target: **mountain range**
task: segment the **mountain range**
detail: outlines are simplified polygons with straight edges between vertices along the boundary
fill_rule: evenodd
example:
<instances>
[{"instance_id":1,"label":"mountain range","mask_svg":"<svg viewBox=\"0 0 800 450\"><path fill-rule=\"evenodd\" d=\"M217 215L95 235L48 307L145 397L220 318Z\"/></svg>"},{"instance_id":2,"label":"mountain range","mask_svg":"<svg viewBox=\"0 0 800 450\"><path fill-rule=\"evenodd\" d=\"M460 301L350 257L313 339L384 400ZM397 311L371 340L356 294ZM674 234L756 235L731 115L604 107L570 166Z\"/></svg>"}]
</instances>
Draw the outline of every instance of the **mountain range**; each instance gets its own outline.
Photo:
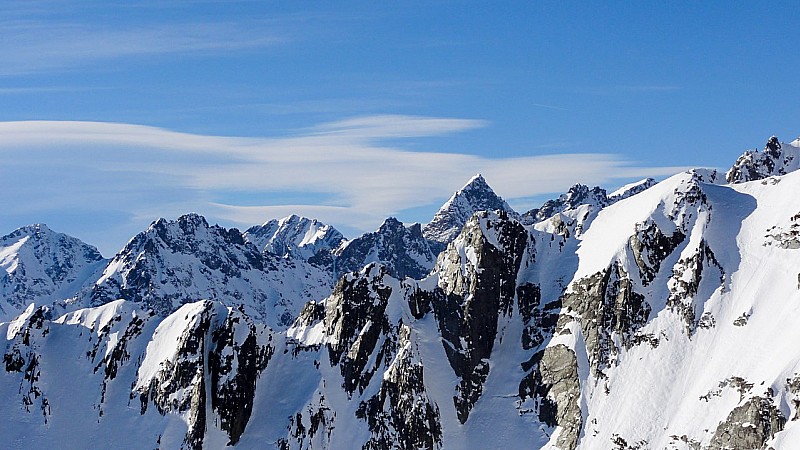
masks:
<instances>
[{"instance_id":1,"label":"mountain range","mask_svg":"<svg viewBox=\"0 0 800 450\"><path fill-rule=\"evenodd\" d=\"M800 449L800 326L800 139L785 144L772 136L762 150L746 151L725 174L712 169L693 169L657 182L649 178L612 191L576 184L564 194L522 214L515 211L478 174L452 196L427 224L404 224L390 217L375 231L349 240L328 224L295 215L241 231L212 225L196 213L157 221L131 239L112 259L104 259L94 247L38 224L20 228L0 238L0 322L4 370L0 370L0 445L5 448L88 448L463 449L511 448L554 449Z\"/></svg>"}]
</instances>

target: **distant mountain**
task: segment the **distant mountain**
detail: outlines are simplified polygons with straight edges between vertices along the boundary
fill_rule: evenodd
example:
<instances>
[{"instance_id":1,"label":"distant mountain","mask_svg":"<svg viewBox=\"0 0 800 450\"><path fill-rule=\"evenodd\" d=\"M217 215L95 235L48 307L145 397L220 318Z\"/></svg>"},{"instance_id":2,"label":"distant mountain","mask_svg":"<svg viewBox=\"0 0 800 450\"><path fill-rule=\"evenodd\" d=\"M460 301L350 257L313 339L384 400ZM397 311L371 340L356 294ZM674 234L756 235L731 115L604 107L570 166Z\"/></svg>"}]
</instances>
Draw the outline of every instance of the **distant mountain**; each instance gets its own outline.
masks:
<instances>
[{"instance_id":1,"label":"distant mountain","mask_svg":"<svg viewBox=\"0 0 800 450\"><path fill-rule=\"evenodd\" d=\"M286 257L293 257L308 260L324 251L329 252L339 247L344 240L343 235L338 230L315 219L311 219L294 215L278 220L271 220L261 225L248 228L243 237L262 251Z\"/></svg>"},{"instance_id":2,"label":"distant mountain","mask_svg":"<svg viewBox=\"0 0 800 450\"><path fill-rule=\"evenodd\" d=\"M492 211L499 210L504 211L513 217L518 217L517 213L500 197L490 187L482 176L478 174L469 181L464 187L459 190L440 208L431 221L422 228L423 235L426 239L443 244L450 242L458 235L461 229L473 214L479 211Z\"/></svg>"},{"instance_id":3,"label":"distant mountain","mask_svg":"<svg viewBox=\"0 0 800 450\"><path fill-rule=\"evenodd\" d=\"M209 225L203 217L196 214L187 214L174 221L159 219L145 231L137 235L112 259L95 285L85 294L90 305L100 305L120 298L134 302L165 317L186 303L203 299L214 300L230 306L243 305L249 314L276 329L290 324L306 301L321 299L331 291L332 279L328 273L302 260L287 260L272 254L264 254L250 242L246 242L238 230Z\"/></svg>"},{"instance_id":4,"label":"distant mountain","mask_svg":"<svg viewBox=\"0 0 800 450\"><path fill-rule=\"evenodd\" d=\"M108 261L101 256L97 249L73 237L52 231L45 224L35 224L18 229L0 239L0 300L0 320L9 319L19 314L31 303L47 304L73 296L88 283L92 282Z\"/></svg>"},{"instance_id":5,"label":"distant mountain","mask_svg":"<svg viewBox=\"0 0 800 450\"><path fill-rule=\"evenodd\" d=\"M381 263L390 275L402 279L406 277L420 279L426 276L433 267L436 261L436 254L431 250L429 242L424 238L420 224L414 224L407 227L402 223L394 218L387 218L377 231L365 234L346 243L340 248L335 251L337 276L347 272L358 271L368 264L373 263Z\"/></svg>"}]
</instances>

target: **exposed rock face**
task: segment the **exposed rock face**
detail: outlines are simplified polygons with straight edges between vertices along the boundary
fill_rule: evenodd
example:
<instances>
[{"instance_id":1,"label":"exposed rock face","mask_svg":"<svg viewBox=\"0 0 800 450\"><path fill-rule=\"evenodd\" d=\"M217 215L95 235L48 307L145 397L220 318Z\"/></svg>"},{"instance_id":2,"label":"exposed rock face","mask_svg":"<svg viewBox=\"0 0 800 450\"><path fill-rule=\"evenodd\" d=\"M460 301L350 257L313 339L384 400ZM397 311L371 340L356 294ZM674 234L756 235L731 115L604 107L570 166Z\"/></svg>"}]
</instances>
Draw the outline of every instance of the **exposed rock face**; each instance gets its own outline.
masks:
<instances>
[{"instance_id":1,"label":"exposed rock face","mask_svg":"<svg viewBox=\"0 0 800 450\"><path fill-rule=\"evenodd\" d=\"M143 363L147 369L141 370L133 393L138 393L141 404L141 414L145 413L150 403L154 404L161 416L169 413L186 414L188 430L183 443L190 449L201 449L206 425L207 391L205 367L207 363L206 349L208 348L206 340L215 317L214 304L209 301L185 307L176 311L179 315L185 314L189 321L186 328L182 330L177 317L164 322L156 331ZM175 346L168 351L159 355L165 345ZM169 340L161 337L169 334L173 334Z\"/></svg>"},{"instance_id":2,"label":"exposed rock face","mask_svg":"<svg viewBox=\"0 0 800 450\"><path fill-rule=\"evenodd\" d=\"M211 419L229 436L228 445L236 444L250 419L258 376L266 367L274 351L270 330L252 323L250 319L237 311L230 310L216 303L206 301L184 306L159 325L149 344L131 397L138 394L143 415L152 402L160 414L175 413L186 416L188 429L184 442L188 448L201 449ZM206 417L210 411L215 417Z\"/></svg>"},{"instance_id":3,"label":"exposed rock face","mask_svg":"<svg viewBox=\"0 0 800 450\"><path fill-rule=\"evenodd\" d=\"M581 184L575 184L566 193L561 195L556 199L548 200L539 208L533 209L523 214L521 219L524 224L529 225L543 221L559 213L575 209L581 205L590 205L600 210L610 202L604 189L596 186L592 188Z\"/></svg>"},{"instance_id":4,"label":"exposed rock face","mask_svg":"<svg viewBox=\"0 0 800 450\"><path fill-rule=\"evenodd\" d=\"M424 375L425 367L410 322L409 298L422 292L413 280L401 282L388 274L387 268L371 263L360 272L347 274L341 278L331 296L322 303L309 303L288 334L299 341L301 351L322 352L318 357L339 374L340 386L326 383L313 394L305 409L290 420L287 436L280 441L281 448L294 449L317 448L338 448L344 445L354 448L371 449L394 449L441 448L442 439L439 407L428 393ZM367 427L363 441L355 440L355 436L336 435L337 422L359 420ZM346 394L349 406L341 406L334 412L328 402L331 396L339 397L338 387ZM352 410L353 417L340 417L348 410ZM315 336L324 335L324 341L315 341Z\"/></svg>"},{"instance_id":5,"label":"exposed rock face","mask_svg":"<svg viewBox=\"0 0 800 450\"><path fill-rule=\"evenodd\" d=\"M518 215L501 197L497 196L482 176L479 174L474 177L461 189L454 194L440 209L435 215L431 222L423 227L423 234L425 238L435 242L445 244L453 240L460 232L464 225L475 212L482 211L494 211L498 210L506 212L510 217L518 217Z\"/></svg>"},{"instance_id":6,"label":"exposed rock face","mask_svg":"<svg viewBox=\"0 0 800 450\"><path fill-rule=\"evenodd\" d=\"M647 178L637 182L626 185L615 191L607 195L608 203L612 204L630 197L644 191L657 184L656 180L652 178Z\"/></svg>"},{"instance_id":7,"label":"exposed rock face","mask_svg":"<svg viewBox=\"0 0 800 450\"><path fill-rule=\"evenodd\" d=\"M549 331L542 332L542 326L548 322L551 328L556 323L555 304L542 308L539 287L530 283L517 287L517 274L525 262L533 258L535 239L520 223L504 214L481 212L470 219L459 236L440 257L433 275L422 283L409 280L400 282L390 277L386 268L372 264L360 272L345 275L324 304L324 316L318 303L307 305L289 333L313 349L319 343L325 343L328 363L341 377L342 388L356 405L355 416L367 423L368 437L361 448L440 448L443 436L441 408L445 408L462 423L466 422L476 402L481 398L490 369L488 362L500 335L499 324L525 317L526 336L508 345L533 349L542 345ZM418 340L415 322L431 319L443 335L439 351L446 357L457 384L450 387L456 395L435 400L424 372L429 370ZM321 406L331 395L328 387L315 394L308 405L309 413L294 418L283 441L285 448L305 448L313 440L335 447L336 433L320 441L319 427L311 434L312 419L327 411ZM323 421L328 430L343 419L334 413ZM550 382L556 384L554 369L546 373ZM313 336L326 336L322 342Z\"/></svg>"},{"instance_id":8,"label":"exposed rock face","mask_svg":"<svg viewBox=\"0 0 800 450\"><path fill-rule=\"evenodd\" d=\"M788 221L782 224L772 226L766 230L765 239L765 245L775 245L785 249L800 249L800 213L796 213Z\"/></svg>"},{"instance_id":9,"label":"exposed rock face","mask_svg":"<svg viewBox=\"0 0 800 450\"><path fill-rule=\"evenodd\" d=\"M411 338L411 329L404 325L399 328L398 341L399 352L385 373L379 392L374 396L359 405L357 415L368 422L372 435L362 449L398 449L407 450L424 448L429 449L440 448L442 441L439 407L427 396L424 380L424 366L419 358L419 352Z\"/></svg>"},{"instance_id":10,"label":"exposed rock face","mask_svg":"<svg viewBox=\"0 0 800 450\"><path fill-rule=\"evenodd\" d=\"M738 183L762 179L772 176L784 175L800 168L800 139L788 144L783 144L773 135L768 141L763 150L759 153L757 150L747 151L741 155L727 173L726 178L729 183Z\"/></svg>"},{"instance_id":11,"label":"exposed rock face","mask_svg":"<svg viewBox=\"0 0 800 450\"><path fill-rule=\"evenodd\" d=\"M651 282L652 282L660 270L662 262L685 240L685 234L679 229L674 230L670 236L666 236L652 220L647 222L637 224L636 234L632 235L630 239L630 244L643 286L647 286Z\"/></svg>"},{"instance_id":12,"label":"exposed rock face","mask_svg":"<svg viewBox=\"0 0 800 450\"><path fill-rule=\"evenodd\" d=\"M667 305L684 319L686 323L686 329L689 334L693 333L698 326L705 326L712 325L708 315L704 321L699 315L700 305L695 304L695 299L700 289L701 283L711 284L714 289L724 283L725 271L715 257L713 252L706 242L702 241L697 249L690 257L679 260L673 269L673 274L668 283L670 294L667 300ZM713 268L713 274L709 273Z\"/></svg>"},{"instance_id":13,"label":"exposed rock face","mask_svg":"<svg viewBox=\"0 0 800 450\"><path fill-rule=\"evenodd\" d=\"M208 433L214 432L225 435L227 444L235 444L245 429L251 415L257 379L268 363L274 351L271 331L241 313L207 301L186 305L164 320L122 299L99 307L79 310L53 320L47 308L30 308L14 322L3 324L8 343L4 350L6 374L18 373L24 382L14 395L13 404L22 404L32 420L39 414L43 423L56 430L72 430L93 422L95 431L58 436L65 448L89 448L95 432L105 436L123 434L130 448L147 448L159 442L169 448L211 448ZM72 346L59 348L54 354L50 335L69 342ZM125 411L130 414L122 428L115 418ZM81 397L69 396L76 389L81 389ZM172 415L177 421L164 420L164 415ZM136 438L125 436L126 431L136 433Z\"/></svg>"},{"instance_id":14,"label":"exposed rock face","mask_svg":"<svg viewBox=\"0 0 800 450\"><path fill-rule=\"evenodd\" d=\"M0 320L7 320L20 313L31 303L45 304L68 298L74 295L87 284L92 283L107 262L96 249L71 236L54 232L41 223L24 227L0 238L0 299Z\"/></svg>"},{"instance_id":15,"label":"exposed rock face","mask_svg":"<svg viewBox=\"0 0 800 450\"><path fill-rule=\"evenodd\" d=\"M331 287L331 278L326 272L301 260L287 260L271 254L262 254L255 246L245 241L238 230L209 225L204 218L195 214L181 216L177 221L157 220L145 231L136 236L112 260L98 281L86 295L93 306L120 298L138 303L164 317L176 310L183 304L201 299L216 300L231 306L243 305L250 314L277 328L289 326L305 301L323 298Z\"/></svg>"},{"instance_id":16,"label":"exposed rock face","mask_svg":"<svg viewBox=\"0 0 800 450\"><path fill-rule=\"evenodd\" d=\"M255 324L252 319L238 311L230 311L221 326L211 333L213 349L209 354L209 374L211 381L211 408L218 413L220 429L226 432L230 438L228 445L236 444L244 431L252 413L257 381L261 373L267 366L274 352L272 333L262 325Z\"/></svg>"},{"instance_id":17,"label":"exposed rock face","mask_svg":"<svg viewBox=\"0 0 800 450\"><path fill-rule=\"evenodd\" d=\"M497 332L499 315L509 315L515 299L517 274L529 243L529 234L520 223L504 214L481 212L469 220L459 236L440 257L437 266L440 287L444 293L443 303L433 305L442 335L445 350L454 372L461 379L455 400L459 421L465 422L473 405L481 395L483 385L489 372L489 361Z\"/></svg>"},{"instance_id":18,"label":"exposed rock face","mask_svg":"<svg viewBox=\"0 0 800 450\"><path fill-rule=\"evenodd\" d=\"M407 277L420 279L427 275L434 266L436 259L436 255L431 249L428 242L423 236L420 224L414 224L407 227L394 218L388 218L376 232L367 233L346 243L340 248L335 251L335 270L338 278L343 273L357 271L366 265L372 263L379 263L383 265L391 276L401 279Z\"/></svg>"},{"instance_id":19,"label":"exposed rock face","mask_svg":"<svg viewBox=\"0 0 800 450\"><path fill-rule=\"evenodd\" d=\"M776 407L771 398L754 396L731 411L726 420L720 423L715 432L708 448L710 450L737 449L755 449L764 448L766 443L775 436L775 434L783 430L787 420Z\"/></svg>"},{"instance_id":20,"label":"exposed rock face","mask_svg":"<svg viewBox=\"0 0 800 450\"><path fill-rule=\"evenodd\" d=\"M343 388L349 393L353 393L357 388L361 394L369 384L373 375L396 353L396 343L391 339L387 339L387 335L395 335L396 331L388 321L385 313L391 289L383 284L383 278L386 272L383 266L371 265L364 269L364 276L345 276L338 284L332 295L328 300L325 321L325 334L329 336L328 351L331 366L339 365L344 383ZM368 362L377 348L379 350L373 364L368 367Z\"/></svg>"},{"instance_id":21,"label":"exposed rock face","mask_svg":"<svg viewBox=\"0 0 800 450\"><path fill-rule=\"evenodd\" d=\"M328 254L340 246L344 239L343 235L336 229L315 219L311 219L294 215L278 220L271 220L261 225L248 228L244 235L245 240L252 243L263 252L267 252L285 257L291 257L306 260L318 260L323 259L323 255Z\"/></svg>"},{"instance_id":22,"label":"exposed rock face","mask_svg":"<svg viewBox=\"0 0 800 450\"><path fill-rule=\"evenodd\" d=\"M584 337L589 360L592 368L598 376L602 377L602 372L607 368L614 365L623 348L628 348L637 343L636 333L648 319L651 309L644 296L634 290L634 284L621 264L615 263L602 272L582 279L572 285L572 291L566 294L561 302L568 313L575 312L580 319L580 324ZM571 315L562 315L559 319L558 329L565 329L573 319Z\"/></svg>"},{"instance_id":23,"label":"exposed rock face","mask_svg":"<svg viewBox=\"0 0 800 450\"><path fill-rule=\"evenodd\" d=\"M537 393L542 399L542 406L539 413L540 419L545 423L552 426L558 425L563 429L556 442L557 447L564 449L575 449L582 427L582 417L579 403L580 393L580 385L578 375L578 367L575 352L563 345L557 345L545 348L537 372L542 376Z\"/></svg>"},{"instance_id":24,"label":"exposed rock face","mask_svg":"<svg viewBox=\"0 0 800 450\"><path fill-rule=\"evenodd\" d=\"M37 350L37 343L45 338L50 332L48 325L49 311L47 307L34 308L34 305L30 305L23 314L7 325L7 335L10 341L4 353L3 357L6 373L19 373L21 377L14 404L20 405L27 414L41 414L43 423L47 424L52 410L49 396L45 386L41 382L41 356Z\"/></svg>"}]
</instances>

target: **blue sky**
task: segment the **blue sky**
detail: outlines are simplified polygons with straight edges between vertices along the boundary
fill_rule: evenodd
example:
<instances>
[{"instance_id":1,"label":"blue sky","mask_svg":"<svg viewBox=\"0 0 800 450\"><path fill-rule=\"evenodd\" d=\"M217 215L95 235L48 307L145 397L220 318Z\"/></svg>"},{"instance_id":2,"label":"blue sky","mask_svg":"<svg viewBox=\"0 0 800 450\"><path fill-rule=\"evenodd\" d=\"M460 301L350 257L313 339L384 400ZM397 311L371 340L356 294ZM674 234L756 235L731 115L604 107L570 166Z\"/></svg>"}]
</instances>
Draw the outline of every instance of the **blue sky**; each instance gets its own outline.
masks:
<instances>
[{"instance_id":1,"label":"blue sky","mask_svg":"<svg viewBox=\"0 0 800 450\"><path fill-rule=\"evenodd\" d=\"M45 0L0 2L0 190L4 197L0 234L39 221L98 246L107 257L155 219L196 211L223 225L243 227L294 212L319 218L351 235L376 228L387 214L408 222L427 220L451 193L478 172L517 209L524 210L578 182L612 188L647 175L662 178L687 166L727 168L744 149L761 147L772 133L789 142L800 134L796 111L800 101L800 33L794 23L800 8L793 3L697 2L311 2L229 1L62 2Z\"/></svg>"}]
</instances>

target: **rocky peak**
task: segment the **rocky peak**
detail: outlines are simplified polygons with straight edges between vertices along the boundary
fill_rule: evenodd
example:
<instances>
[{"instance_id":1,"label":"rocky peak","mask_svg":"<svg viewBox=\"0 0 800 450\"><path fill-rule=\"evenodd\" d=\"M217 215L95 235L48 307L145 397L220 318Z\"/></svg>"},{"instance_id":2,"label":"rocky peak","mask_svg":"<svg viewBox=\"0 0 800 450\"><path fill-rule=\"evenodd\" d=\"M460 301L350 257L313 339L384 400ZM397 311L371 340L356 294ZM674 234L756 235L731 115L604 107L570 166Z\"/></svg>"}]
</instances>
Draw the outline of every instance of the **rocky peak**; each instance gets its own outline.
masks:
<instances>
[{"instance_id":1,"label":"rocky peak","mask_svg":"<svg viewBox=\"0 0 800 450\"><path fill-rule=\"evenodd\" d=\"M767 177L784 175L800 168L800 139L796 140L789 144L782 144L776 136L771 136L766 144L763 151L752 150L744 152L737 160L727 173L726 178L729 183L738 183L762 179Z\"/></svg>"},{"instance_id":2,"label":"rocky peak","mask_svg":"<svg viewBox=\"0 0 800 450\"><path fill-rule=\"evenodd\" d=\"M333 227L317 220L295 215L292 215L279 220L273 219L261 225L249 228L244 234L244 238L263 252L268 252L284 257L290 257L308 260L323 252L329 252L339 247L344 240L343 235Z\"/></svg>"},{"instance_id":3,"label":"rocky peak","mask_svg":"<svg viewBox=\"0 0 800 450\"><path fill-rule=\"evenodd\" d=\"M32 303L49 303L71 297L87 283L91 282L92 275L107 262L95 247L89 245L74 237L52 231L45 224L35 224L20 228L0 239L0 280L0 318L18 313Z\"/></svg>"},{"instance_id":4,"label":"rocky peak","mask_svg":"<svg viewBox=\"0 0 800 450\"><path fill-rule=\"evenodd\" d=\"M249 313L273 327L280 328L289 325L305 301L325 297L332 284L329 274L301 260L288 261L269 253L263 255L251 242L246 242L239 231L209 224L201 215L189 214L174 220L158 219L146 230L134 237L113 259L97 282L86 295L90 304L98 305L120 298L138 303L165 317L185 303L203 299L216 300L228 306L244 305Z\"/></svg>"},{"instance_id":5,"label":"rocky peak","mask_svg":"<svg viewBox=\"0 0 800 450\"><path fill-rule=\"evenodd\" d=\"M391 217L386 219L377 231L365 234L348 242L335 252L336 260L336 272L337 276L346 272L357 271L369 263L382 263L393 277L403 278L408 277L419 279L428 274L434 265L436 258L423 234L421 226L417 224L406 226L395 218Z\"/></svg>"},{"instance_id":6,"label":"rocky peak","mask_svg":"<svg viewBox=\"0 0 800 450\"><path fill-rule=\"evenodd\" d=\"M482 176L478 174L471 179L466 185L455 193L439 210L431 221L423 229L423 235L429 240L446 244L451 241L457 236L468 219L475 213L479 211L490 211L501 210L514 217L518 217L517 213L500 197L494 192Z\"/></svg>"},{"instance_id":7,"label":"rocky peak","mask_svg":"<svg viewBox=\"0 0 800 450\"><path fill-rule=\"evenodd\" d=\"M597 209L601 209L609 203L608 197L605 190L597 186L590 188L588 186L580 184L574 184L566 193L562 194L556 199L547 200L540 208L533 209L523 214L522 219L523 223L528 225L540 222L549 218L556 214L575 209L579 206L584 204L592 206Z\"/></svg>"},{"instance_id":8,"label":"rocky peak","mask_svg":"<svg viewBox=\"0 0 800 450\"><path fill-rule=\"evenodd\" d=\"M393 217L389 217L382 223L378 230L378 234L391 235L400 232L405 228L402 222Z\"/></svg>"}]
</instances>

